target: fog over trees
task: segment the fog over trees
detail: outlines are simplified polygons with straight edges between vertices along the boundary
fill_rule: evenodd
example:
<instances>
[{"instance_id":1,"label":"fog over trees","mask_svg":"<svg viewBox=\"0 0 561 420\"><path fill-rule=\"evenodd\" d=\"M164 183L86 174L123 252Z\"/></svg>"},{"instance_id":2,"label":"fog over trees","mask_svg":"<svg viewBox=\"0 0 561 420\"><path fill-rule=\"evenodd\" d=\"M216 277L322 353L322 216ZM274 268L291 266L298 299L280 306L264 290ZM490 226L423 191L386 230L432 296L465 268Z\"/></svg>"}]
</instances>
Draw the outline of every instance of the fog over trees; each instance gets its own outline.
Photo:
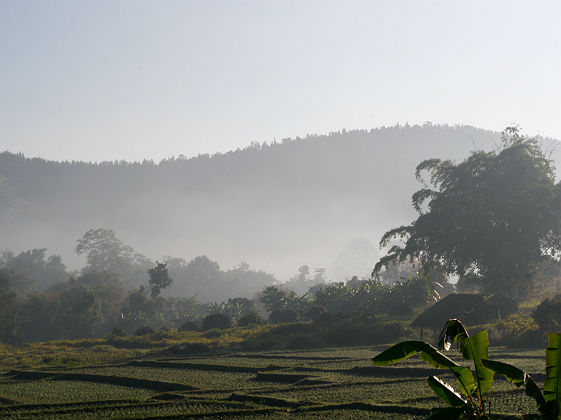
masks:
<instances>
[{"instance_id":1,"label":"fog over trees","mask_svg":"<svg viewBox=\"0 0 561 420\"><path fill-rule=\"evenodd\" d=\"M223 155L171 159L158 163L112 163L50 162L7 153L0 155L4 198L1 215L4 249L0 254L0 294L3 300L1 341L15 344L39 340L145 333L156 328L173 328L185 331L269 323L328 320L332 316L344 315L405 317L455 291L483 291L488 319L507 313L507 306L517 307L516 300L559 288L560 187L554 172L555 141L524 137L517 128L508 128L502 134L466 127L424 125L356 131L257 145ZM385 248L382 252L373 244L379 239ZM448 274L460 279L456 285L450 283Z\"/></svg>"},{"instance_id":2,"label":"fog over trees","mask_svg":"<svg viewBox=\"0 0 561 420\"><path fill-rule=\"evenodd\" d=\"M222 154L172 158L158 162L54 162L7 152L0 154L0 224L3 234L0 240L0 248L18 253L33 249L48 249L41 257L60 254L69 271L85 266L102 270L103 261L111 265L111 258L124 258L147 277L147 269L157 260L166 262L170 275L177 281L161 293L187 296L200 292L199 299L213 289L212 277L207 284L208 291L196 290L177 280L182 274L205 262L196 258L207 258L206 266L235 282L241 270L253 270L256 290L275 277L281 281L298 278L299 267L308 266L311 279L318 269L326 269L319 275L333 281L368 275L380 255L375 244L387 229L416 218L409 197L419 186L413 175L417 163L428 158L463 160L474 150L494 150L500 145L500 133L464 126L443 126L427 123L422 125L347 131L253 144L245 149ZM112 230L122 243L112 242L112 257L103 260L95 252L95 238L82 236L99 228ZM135 273L119 273L123 282L135 287L148 280L133 281ZM553 141L545 139L542 144L557 156ZM55 260L44 260L55 271L61 269ZM215 300L233 295L215 296L207 295Z\"/></svg>"}]
</instances>

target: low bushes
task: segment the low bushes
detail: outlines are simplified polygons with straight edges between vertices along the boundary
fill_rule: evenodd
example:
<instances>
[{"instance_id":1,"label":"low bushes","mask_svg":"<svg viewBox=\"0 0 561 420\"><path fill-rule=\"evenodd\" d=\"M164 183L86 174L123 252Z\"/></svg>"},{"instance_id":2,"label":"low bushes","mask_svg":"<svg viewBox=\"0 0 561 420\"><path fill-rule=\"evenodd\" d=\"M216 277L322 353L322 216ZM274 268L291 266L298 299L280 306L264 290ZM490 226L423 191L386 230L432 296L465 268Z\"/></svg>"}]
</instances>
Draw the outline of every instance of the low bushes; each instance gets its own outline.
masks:
<instances>
[{"instance_id":1,"label":"low bushes","mask_svg":"<svg viewBox=\"0 0 561 420\"><path fill-rule=\"evenodd\" d=\"M306 313L306 317L311 320L316 321L320 319L324 314L328 313L328 309L325 306L321 305L313 305Z\"/></svg>"},{"instance_id":2,"label":"low bushes","mask_svg":"<svg viewBox=\"0 0 561 420\"><path fill-rule=\"evenodd\" d=\"M292 349L301 348L317 348L327 346L347 346L380 344L392 342L406 335L407 327L405 322L397 321L384 321L372 316L353 314L332 316L329 322L305 322L285 323L277 326L264 333L273 340L274 347L287 347Z\"/></svg>"},{"instance_id":3,"label":"low bushes","mask_svg":"<svg viewBox=\"0 0 561 420\"><path fill-rule=\"evenodd\" d=\"M225 314L221 313L215 313L207 316L202 320L202 329L206 331L212 329L227 329L233 327L233 323L231 318Z\"/></svg>"},{"instance_id":4,"label":"low bushes","mask_svg":"<svg viewBox=\"0 0 561 420\"><path fill-rule=\"evenodd\" d=\"M249 312L249 313L245 315L238 320L238 326L244 327L242 326L258 325L262 325L266 322L265 321L258 313L254 312Z\"/></svg>"},{"instance_id":5,"label":"low bushes","mask_svg":"<svg viewBox=\"0 0 561 420\"><path fill-rule=\"evenodd\" d=\"M273 311L272 311L269 317L270 322L274 324L283 323L289 323L299 321L300 317L296 311L289 309L278 309Z\"/></svg>"},{"instance_id":6,"label":"low bushes","mask_svg":"<svg viewBox=\"0 0 561 420\"><path fill-rule=\"evenodd\" d=\"M541 302L532 314L533 317L542 331L561 331L561 294L559 294L550 299L546 299Z\"/></svg>"},{"instance_id":7,"label":"low bushes","mask_svg":"<svg viewBox=\"0 0 561 420\"><path fill-rule=\"evenodd\" d=\"M111 334L114 336L121 337L126 337L128 334L124 329L119 327L114 327Z\"/></svg>"},{"instance_id":8,"label":"low bushes","mask_svg":"<svg viewBox=\"0 0 561 420\"><path fill-rule=\"evenodd\" d=\"M199 321L195 321L189 320L182 324L178 329L178 331L183 332L194 331L198 331L202 329L202 323Z\"/></svg>"},{"instance_id":9,"label":"low bushes","mask_svg":"<svg viewBox=\"0 0 561 420\"><path fill-rule=\"evenodd\" d=\"M148 326L143 326L139 328L134 332L135 337L136 336L141 336L151 334L152 334L156 331L154 329Z\"/></svg>"}]
</instances>

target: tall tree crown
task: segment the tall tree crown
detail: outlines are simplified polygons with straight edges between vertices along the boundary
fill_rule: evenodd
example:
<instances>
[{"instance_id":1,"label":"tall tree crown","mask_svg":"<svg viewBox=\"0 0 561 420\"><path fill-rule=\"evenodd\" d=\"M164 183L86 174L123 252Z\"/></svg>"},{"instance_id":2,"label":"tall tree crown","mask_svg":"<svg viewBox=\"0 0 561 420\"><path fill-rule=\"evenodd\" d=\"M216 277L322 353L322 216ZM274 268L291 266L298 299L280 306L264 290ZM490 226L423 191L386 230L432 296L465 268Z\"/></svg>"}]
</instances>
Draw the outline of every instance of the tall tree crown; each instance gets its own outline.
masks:
<instances>
[{"instance_id":1,"label":"tall tree crown","mask_svg":"<svg viewBox=\"0 0 561 420\"><path fill-rule=\"evenodd\" d=\"M480 285L485 292L502 291L514 294L526 294L531 286L531 279L540 262L549 256L557 257L561 247L561 216L560 185L555 183L554 167L544 154L536 140L522 136L516 128L509 128L503 133L501 149L491 152L475 152L461 163L431 159L423 161L417 166L416 177L424 186L412 195L412 203L419 217L409 225L396 228L385 233L380 242L381 247L391 245L387 255L376 264L374 272L389 264L408 259L417 259L424 264L440 266L444 271ZM403 244L395 244L394 239L401 239Z\"/></svg>"}]
</instances>

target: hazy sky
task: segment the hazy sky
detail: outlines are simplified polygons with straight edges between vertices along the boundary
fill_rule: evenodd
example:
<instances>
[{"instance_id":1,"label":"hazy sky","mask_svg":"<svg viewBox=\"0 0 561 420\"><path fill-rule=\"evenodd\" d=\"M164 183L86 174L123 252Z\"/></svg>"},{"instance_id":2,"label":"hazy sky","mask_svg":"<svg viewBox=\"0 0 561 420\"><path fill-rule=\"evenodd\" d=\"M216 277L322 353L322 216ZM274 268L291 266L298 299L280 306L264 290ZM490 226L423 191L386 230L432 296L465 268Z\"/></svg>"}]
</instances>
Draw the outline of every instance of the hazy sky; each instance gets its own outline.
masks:
<instances>
[{"instance_id":1,"label":"hazy sky","mask_svg":"<svg viewBox=\"0 0 561 420\"><path fill-rule=\"evenodd\" d=\"M466 123L498 130L515 121L528 133L561 138L561 1L548 1L399 1L256 0L252 1L174 1L0 0L0 149L53 159L106 160L136 160L230 150L250 143L342 129L365 128L402 123Z\"/></svg>"}]
</instances>

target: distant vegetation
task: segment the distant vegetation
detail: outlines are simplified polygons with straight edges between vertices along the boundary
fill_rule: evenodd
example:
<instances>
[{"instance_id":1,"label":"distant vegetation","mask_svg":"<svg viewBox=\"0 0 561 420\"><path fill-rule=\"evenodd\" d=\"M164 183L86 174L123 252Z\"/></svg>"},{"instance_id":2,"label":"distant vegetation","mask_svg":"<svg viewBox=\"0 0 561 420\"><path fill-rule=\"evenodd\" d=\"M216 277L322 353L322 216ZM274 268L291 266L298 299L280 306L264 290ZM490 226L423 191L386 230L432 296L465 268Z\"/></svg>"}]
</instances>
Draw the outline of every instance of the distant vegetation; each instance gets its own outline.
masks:
<instances>
[{"instance_id":1,"label":"distant vegetation","mask_svg":"<svg viewBox=\"0 0 561 420\"><path fill-rule=\"evenodd\" d=\"M113 414L118 407L122 416L207 414L211 416L326 413L346 418L371 414L485 418L488 412L508 414L536 413L536 406L521 394L506 393L507 384L494 381L491 370L507 377L536 399L538 409L547 418L557 418L559 379L549 363L543 393L525 371L496 359L521 359L523 368L541 366L542 356L534 351L489 348L489 343L514 347L542 347L549 332L561 326L561 184L556 182L553 165L537 140L521 136L517 129L509 128L491 151L474 152L459 162L415 156L420 190L411 189L415 221L379 235L388 253L377 262L360 238L352 242L341 259L353 264L338 278L323 266L300 264L289 267L291 278L285 282L244 262L225 270L201 251L188 258L165 256L156 261L137 251L111 229L86 227L67 246L86 261L82 269L68 269L60 255L49 255L45 247L16 252L4 250L0 255L0 406L0 415L42 415ZM227 155L137 164L111 164L53 163L4 154L3 193L9 200L1 216L18 228L26 217L51 218L54 226L69 214L62 204L85 216L123 211L123 219L133 225L139 204L158 210L162 223L152 220L149 225L156 233L170 238L168 213L190 211L191 207L173 207L170 197L183 187L200 213L185 218L199 229L186 239L204 251L203 236L223 241L222 223L232 226L245 217L254 218L251 230L235 232L236 241L226 242L232 250L259 233L268 237L261 245L266 254L275 255L274 243L288 225L299 231L294 248L326 240L303 222L313 216L323 231L331 227L324 215L335 197L363 195L367 185L382 185L383 192L371 191L365 207L350 207L340 217L361 224L356 212L364 211L376 220L376 208L403 194L400 175L373 181L370 168L350 165L333 172L309 162L319 173L313 175L297 165L293 174L288 163L279 179L278 153L296 149L303 155L287 153L285 159L306 156L306 148L346 138L364 146L377 134L394 135L399 143L416 133L433 133L443 139L452 134L483 134L475 129L425 126L401 127L372 132L339 133L328 137L261 145ZM359 365L370 359L372 346L401 340L405 340L373 359L381 367L418 353L432 368L448 368L458 380L458 391L414 361L399 369ZM445 320L461 317L474 333L472 337L456 319L446 324L439 347L447 349L456 342L463 357L473 361L475 374L423 341L427 328L437 338ZM286 187L289 204L274 209L288 216L280 226L261 212L272 209L267 201ZM250 205L243 207L228 189L236 178ZM57 173L60 194L46 195L42 183ZM548 358L558 357L561 335L549 334ZM428 385L449 407L436 406L421 378L428 376ZM223 193L230 201L218 218L214 207ZM235 159L256 170L255 175L236 171ZM130 189L145 202L119 201ZM366 258L373 275L356 275ZM401 211L377 222L391 226ZM310 187L323 192L312 200L305 193ZM395 155L392 160L406 163L409 155ZM36 179L17 170L24 168L35 171ZM82 191L96 176L95 188ZM157 192L158 180L170 183ZM303 208L305 218L293 218ZM77 196L67 203L69 190ZM410 152L420 145L409 142ZM187 168L194 172L184 179ZM381 146L376 153L389 152Z\"/></svg>"},{"instance_id":2,"label":"distant vegetation","mask_svg":"<svg viewBox=\"0 0 561 420\"><path fill-rule=\"evenodd\" d=\"M156 334L195 333L209 341L237 327L261 329L260 346L278 347L369 344L417 333L414 328L434 328L429 311L419 316L427 307L438 301L432 309L443 317L460 308L479 314L476 323L485 323L492 338L500 342L523 345L544 337L545 329L559 324L559 297L547 300L558 293L561 270L558 258L561 229L559 184L555 183L553 167L536 140L521 136L516 129L508 129L494 152L475 152L458 164L437 159L423 160L417 168L418 179L424 170L430 175L423 189L413 193L413 205L419 217L409 225L394 229L382 236L381 245L390 245L389 253L378 262L372 276L349 276L343 281L333 281L324 267L299 266L290 280L282 284L271 274L251 269L245 261L227 271L203 254L189 260L169 256L153 261L116 236L115 230L89 227L75 242L74 252L86 259L82 270L68 270L59 255L49 255L44 247L16 253L5 250L0 257L1 342L12 344L59 339L102 338L129 343L130 338ZM150 167L154 176L162 168L184 168L203 159L174 160L156 165L149 163L127 165L55 163L4 155L4 160L56 171L85 170L111 169L122 178L132 167L140 175ZM428 126L383 129L384 134L409 135L416 133L465 133L468 129ZM239 154L246 157L264 150L314 144L315 139L252 148ZM251 348L253 342L243 335L225 346ZM482 295L455 295L455 305L445 305L444 296L459 291ZM352 132L350 138L368 138L373 132ZM288 325L284 338L270 325ZM450 274L459 278L456 285L449 283ZM17 173L9 164L5 172Z\"/></svg>"},{"instance_id":3,"label":"distant vegetation","mask_svg":"<svg viewBox=\"0 0 561 420\"><path fill-rule=\"evenodd\" d=\"M47 257L44 249L35 249L17 254L4 252L0 261L0 290L2 297L0 341L13 344L36 341L101 337L107 334L119 336L148 334L158 329L177 329L184 331L227 329L237 325L243 326L260 325L268 321L274 324L301 321L329 322L342 315L346 319L367 316L406 316L453 289L439 273L416 273L413 266L403 263L401 268L386 272L376 279L359 279L355 277L347 282L326 283L323 269L317 269L312 277L307 266L301 266L291 282L280 286L271 275L250 270L246 263L225 272L205 256L199 256L188 262L176 258L154 263L118 239L113 231L106 229L91 229L77 241L76 252L86 254L87 265L80 271L69 273L59 256ZM221 287L223 293L230 293L232 297L218 302L204 302L198 298L198 292ZM180 297L164 296L163 292L177 282L184 282L193 295ZM249 283L261 290L249 299L235 294ZM145 279L141 287L130 287L135 276ZM344 335L350 341L360 322L351 329L346 329ZM300 295L290 288L308 289ZM376 329L383 325L375 321ZM410 277L400 278L405 273Z\"/></svg>"},{"instance_id":4,"label":"distant vegetation","mask_svg":"<svg viewBox=\"0 0 561 420\"><path fill-rule=\"evenodd\" d=\"M500 134L466 126L449 127L427 123L421 126L399 126L366 130L351 130L255 144L227 153L187 158L180 156L158 162L56 162L5 152L0 154L0 249L11 249L17 252L34 248L47 248L49 253L61 255L68 265L74 268L83 265L83 260L72 253L74 241L90 228L109 227L142 254L161 261L166 256L180 256L189 261L199 255L205 255L229 268L244 260L284 281L294 274L294 268L307 264L311 268L324 267L330 280L342 281L356 275L360 277L368 275L378 254L376 247L369 247L365 240L377 241L388 228L413 219L415 215L408 198L419 187L412 175L418 162L430 158L462 160L473 150L493 150L500 142ZM199 298L213 301L227 299L232 294L222 293L219 287L199 292ZM169 290L170 295L180 296L192 294L182 282L175 282ZM129 279L136 288L144 283L144 279L137 277ZM247 298L260 289L260 285L251 290Z\"/></svg>"}]
</instances>

